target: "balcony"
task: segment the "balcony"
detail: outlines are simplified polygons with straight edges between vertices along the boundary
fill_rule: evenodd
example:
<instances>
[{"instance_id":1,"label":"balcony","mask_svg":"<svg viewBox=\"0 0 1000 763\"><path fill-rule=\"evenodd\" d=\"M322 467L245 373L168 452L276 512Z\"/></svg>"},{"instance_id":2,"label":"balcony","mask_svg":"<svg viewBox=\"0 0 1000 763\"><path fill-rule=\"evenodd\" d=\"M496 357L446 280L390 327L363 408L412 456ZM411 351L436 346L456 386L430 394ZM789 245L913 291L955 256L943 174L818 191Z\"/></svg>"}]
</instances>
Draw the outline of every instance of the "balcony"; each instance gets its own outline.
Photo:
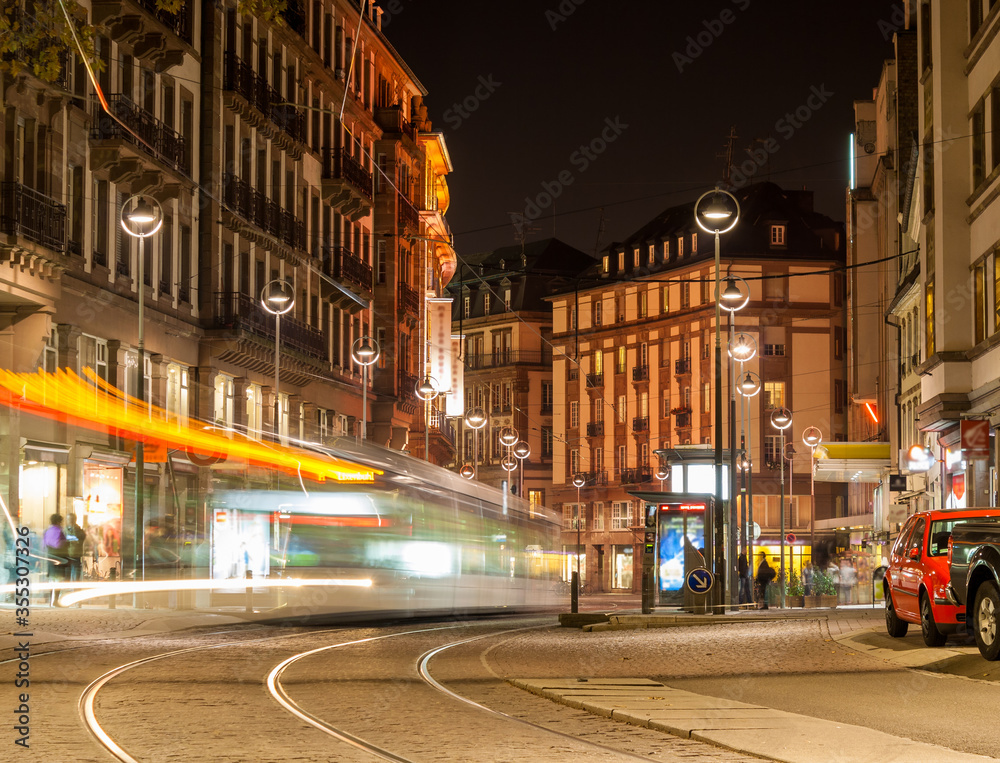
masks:
<instances>
[{"instance_id":1,"label":"balcony","mask_svg":"<svg viewBox=\"0 0 1000 763\"><path fill-rule=\"evenodd\" d=\"M585 486L589 487L594 486L603 486L607 485L607 472L602 470L601 471L582 472L578 474L585 479Z\"/></svg>"},{"instance_id":2,"label":"balcony","mask_svg":"<svg viewBox=\"0 0 1000 763\"><path fill-rule=\"evenodd\" d=\"M628 468L621 470L620 476L622 484L636 484L648 482L652 481L652 467L644 466L633 468Z\"/></svg>"},{"instance_id":3,"label":"balcony","mask_svg":"<svg viewBox=\"0 0 1000 763\"><path fill-rule=\"evenodd\" d=\"M632 371L632 378L633 382L645 382L649 381L649 369L647 365L634 367Z\"/></svg>"},{"instance_id":4,"label":"balcony","mask_svg":"<svg viewBox=\"0 0 1000 763\"><path fill-rule=\"evenodd\" d=\"M690 411L685 413L681 413L675 414L674 426L678 428L690 428L691 424L691 415Z\"/></svg>"},{"instance_id":5,"label":"balcony","mask_svg":"<svg viewBox=\"0 0 1000 763\"><path fill-rule=\"evenodd\" d=\"M273 342L275 335L275 316L265 310L258 300L239 292L217 292L214 318L211 327L217 329L230 329L239 332L246 332ZM295 318L286 315L281 317L281 333L280 338L282 350L289 349L311 358L323 360L327 357L325 337L320 331Z\"/></svg>"},{"instance_id":6,"label":"balcony","mask_svg":"<svg viewBox=\"0 0 1000 763\"><path fill-rule=\"evenodd\" d=\"M306 236L304 224L295 218L293 214L285 210L236 176L226 172L223 176L223 205L258 229L288 246L302 251L306 250ZM254 237L256 232L237 225L240 233ZM266 244L266 241L257 240L257 243Z\"/></svg>"},{"instance_id":7,"label":"balcony","mask_svg":"<svg viewBox=\"0 0 1000 763\"><path fill-rule=\"evenodd\" d=\"M419 401L416 395L416 386L418 382L416 376L410 374L405 371L401 370L397 372L397 397L399 402L409 404L415 406Z\"/></svg>"},{"instance_id":8,"label":"balcony","mask_svg":"<svg viewBox=\"0 0 1000 763\"><path fill-rule=\"evenodd\" d=\"M151 187L194 185L187 179L190 171L190 159L187 140L174 130L137 105L126 94L111 94L108 99L110 114L100 111L96 118L96 125L91 131L90 137L92 142L91 161L94 172L105 174L111 182L131 184L133 194ZM174 174L173 182L163 177L165 169Z\"/></svg>"},{"instance_id":9,"label":"balcony","mask_svg":"<svg viewBox=\"0 0 1000 763\"><path fill-rule=\"evenodd\" d=\"M323 272L328 276L353 292L359 293L369 299L372 293L372 270L371 266L354 255L349 249L342 247L323 247ZM341 293L321 280L321 297L335 303L342 309L349 309L349 305L339 305Z\"/></svg>"},{"instance_id":10,"label":"balcony","mask_svg":"<svg viewBox=\"0 0 1000 763\"><path fill-rule=\"evenodd\" d=\"M263 137L273 140L296 159L302 155L302 145L306 139L306 117L294 106L285 103L286 99L262 77L255 73L250 65L230 51L225 54L223 89L226 93L226 106L235 110L262 133Z\"/></svg>"},{"instance_id":11,"label":"balcony","mask_svg":"<svg viewBox=\"0 0 1000 763\"><path fill-rule=\"evenodd\" d=\"M371 212L374 198L372 174L366 169L344 149L324 149L323 154L322 189L323 198L338 212L354 222L366 216Z\"/></svg>"},{"instance_id":12,"label":"balcony","mask_svg":"<svg viewBox=\"0 0 1000 763\"><path fill-rule=\"evenodd\" d=\"M675 359L675 375L685 375L691 373L691 362L690 358Z\"/></svg>"},{"instance_id":13,"label":"balcony","mask_svg":"<svg viewBox=\"0 0 1000 763\"><path fill-rule=\"evenodd\" d=\"M0 183L0 232L14 236L19 236L41 245L55 252L64 253L66 249L66 236L65 225L66 209L64 205L22 184L13 182Z\"/></svg>"},{"instance_id":14,"label":"balcony","mask_svg":"<svg viewBox=\"0 0 1000 763\"><path fill-rule=\"evenodd\" d=\"M407 231L412 234L418 234L420 225L419 214L415 206L401 193L397 193L398 205L398 223L401 231Z\"/></svg>"},{"instance_id":15,"label":"balcony","mask_svg":"<svg viewBox=\"0 0 1000 763\"><path fill-rule=\"evenodd\" d=\"M376 108L375 113L375 121L383 131L385 137L398 135L406 137L416 143L416 130L412 123L406 120L403 116L401 107L397 106Z\"/></svg>"},{"instance_id":16,"label":"balcony","mask_svg":"<svg viewBox=\"0 0 1000 763\"><path fill-rule=\"evenodd\" d=\"M195 54L192 44L191 3L183 5L178 13L171 13L156 7L156 0L94 0L92 23L96 26L103 26L108 29L110 38L131 46L135 56L153 69L161 72L182 63L186 54Z\"/></svg>"},{"instance_id":17,"label":"balcony","mask_svg":"<svg viewBox=\"0 0 1000 763\"><path fill-rule=\"evenodd\" d=\"M596 436L602 436L604 433L604 427L603 422L591 422L587 424L586 430L587 436L593 437Z\"/></svg>"},{"instance_id":18,"label":"balcony","mask_svg":"<svg viewBox=\"0 0 1000 763\"><path fill-rule=\"evenodd\" d=\"M632 428L634 433L643 433L649 431L649 417L634 417L632 423Z\"/></svg>"},{"instance_id":19,"label":"balcony","mask_svg":"<svg viewBox=\"0 0 1000 763\"><path fill-rule=\"evenodd\" d=\"M497 350L491 353L486 353L467 355L465 359L465 366L470 370L520 365L549 366L552 360L551 351Z\"/></svg>"},{"instance_id":20,"label":"balcony","mask_svg":"<svg viewBox=\"0 0 1000 763\"><path fill-rule=\"evenodd\" d=\"M603 373L586 374L586 386L590 389L598 389L603 387Z\"/></svg>"},{"instance_id":21,"label":"balcony","mask_svg":"<svg viewBox=\"0 0 1000 763\"><path fill-rule=\"evenodd\" d=\"M400 312L415 317L419 315L420 309L420 300L416 291L403 283L398 283L398 299Z\"/></svg>"}]
</instances>

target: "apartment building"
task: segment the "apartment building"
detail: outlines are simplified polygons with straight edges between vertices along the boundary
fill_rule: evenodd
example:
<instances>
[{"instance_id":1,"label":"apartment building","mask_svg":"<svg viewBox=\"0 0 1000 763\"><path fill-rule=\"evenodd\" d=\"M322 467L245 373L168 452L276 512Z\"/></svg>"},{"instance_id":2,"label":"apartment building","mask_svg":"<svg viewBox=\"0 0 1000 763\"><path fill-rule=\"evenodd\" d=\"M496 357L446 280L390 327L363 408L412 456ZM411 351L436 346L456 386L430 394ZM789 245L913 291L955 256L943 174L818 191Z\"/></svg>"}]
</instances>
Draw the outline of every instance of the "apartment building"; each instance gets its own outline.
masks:
<instances>
[{"instance_id":1,"label":"apartment building","mask_svg":"<svg viewBox=\"0 0 1000 763\"><path fill-rule=\"evenodd\" d=\"M425 419L415 399L415 381L426 372L427 299L441 297L456 265L446 220L450 161L444 136L431 130L422 101L427 92L381 31L379 6L344 0L290 3L279 22L238 14L234 4L189 0L176 15L157 9L153 2L85 2L101 65L97 78L113 117L103 112L78 56L68 55L60 81L44 83L28 69L2 80L3 201L0 205L0 299L7 308L0 360L8 370L90 370L121 390L135 390L179 420L198 419L249 438L315 439L358 434L364 395L368 395L368 439L406 450ZM8 409L0 410L3 435L2 498L39 532L54 510L129 524L136 474L129 443L60 422L33 419ZM194 479L185 485L186 456L176 454L169 463L146 464L147 520L200 528ZM137 193L155 198L163 212L163 227L141 244L122 231L122 205ZM275 347L276 320L262 305L262 290L275 279L290 284L295 305L280 321L280 347ZM351 349L363 337L376 338L382 350L365 390ZM144 303L144 363L138 363L139 299ZM164 493L168 469L174 486L184 485L176 497ZM29 4L16 10L30 23ZM439 456L446 463L454 459L453 449Z\"/></svg>"},{"instance_id":2,"label":"apartment building","mask_svg":"<svg viewBox=\"0 0 1000 763\"><path fill-rule=\"evenodd\" d=\"M578 522L583 536L585 579L592 590L638 590L642 537L641 504L630 492L659 490L657 450L714 444L714 374L715 290L714 239L696 227L692 202L668 209L623 241L610 246L576 289L552 296L554 409L553 504L563 507L563 549L573 554ZM754 337L758 355L737 370L728 358L728 323L722 325L725 432L729 427L729 384L734 370L759 373L764 389L749 401L748 414L735 424L752 460L753 519L762 529L758 543L776 553L779 541L781 468L785 467L785 527L798 537L792 553L808 559L811 506L809 452L799 444L790 461L782 458L779 432L769 425L770 411L784 405L794 414L788 440L798 444L806 427L818 426L827 442L846 438L846 341L844 317L844 234L842 225L814 211L811 192L785 190L772 183L760 183L733 190L742 210L735 230L721 237L721 276L739 276L749 288L749 304L735 315L734 331ZM845 512L845 488L833 482L816 485L815 518L827 518ZM668 478L662 488L714 493L714 484L671 485ZM578 492L572 479L579 474L586 482Z\"/></svg>"}]
</instances>

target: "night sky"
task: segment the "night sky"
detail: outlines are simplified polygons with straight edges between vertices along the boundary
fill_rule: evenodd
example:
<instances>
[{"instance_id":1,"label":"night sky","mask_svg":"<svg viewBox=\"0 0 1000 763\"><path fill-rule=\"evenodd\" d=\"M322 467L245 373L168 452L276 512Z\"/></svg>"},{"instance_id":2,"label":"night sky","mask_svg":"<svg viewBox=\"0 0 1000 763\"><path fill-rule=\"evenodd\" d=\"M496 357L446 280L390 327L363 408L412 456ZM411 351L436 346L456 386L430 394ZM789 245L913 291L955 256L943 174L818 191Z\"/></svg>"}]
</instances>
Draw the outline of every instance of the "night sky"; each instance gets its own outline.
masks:
<instances>
[{"instance_id":1,"label":"night sky","mask_svg":"<svg viewBox=\"0 0 1000 763\"><path fill-rule=\"evenodd\" d=\"M527 240L556 236L589 253L595 252L603 207L604 225L599 248L622 239L665 208L692 200L723 178L725 143L732 126L736 132L734 164L746 163L749 177L734 173L732 181L770 180L788 188L814 189L817 210L843 221L853 100L871 99L885 59L892 57L892 30L900 24L902 2L852 0L824 3L789 0L639 1L619 4L600 0L512 0L485 4L446 0L382 0L384 33L429 92L426 102L434 130L444 131L455 169L448 179L453 198L448 214L460 255L509 245L516 241L510 213L527 214ZM758 162L747 156L749 147L756 147Z\"/></svg>"}]
</instances>

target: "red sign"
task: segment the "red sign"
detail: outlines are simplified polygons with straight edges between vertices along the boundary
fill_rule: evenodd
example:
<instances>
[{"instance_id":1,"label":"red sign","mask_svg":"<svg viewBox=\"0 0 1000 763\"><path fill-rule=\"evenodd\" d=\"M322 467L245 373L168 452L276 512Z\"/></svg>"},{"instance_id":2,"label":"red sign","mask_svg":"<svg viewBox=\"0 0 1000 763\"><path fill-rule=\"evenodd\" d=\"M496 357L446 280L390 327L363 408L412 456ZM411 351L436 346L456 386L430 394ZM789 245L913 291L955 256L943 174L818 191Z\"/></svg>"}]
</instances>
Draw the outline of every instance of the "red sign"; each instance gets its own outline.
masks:
<instances>
[{"instance_id":1,"label":"red sign","mask_svg":"<svg viewBox=\"0 0 1000 763\"><path fill-rule=\"evenodd\" d=\"M960 424L961 428L961 447L966 458L989 458L989 420L983 419L981 420L962 420Z\"/></svg>"},{"instance_id":2,"label":"red sign","mask_svg":"<svg viewBox=\"0 0 1000 763\"><path fill-rule=\"evenodd\" d=\"M964 497L965 489L965 474L956 474L952 476L952 491L956 499L960 500Z\"/></svg>"},{"instance_id":3,"label":"red sign","mask_svg":"<svg viewBox=\"0 0 1000 763\"><path fill-rule=\"evenodd\" d=\"M788 533L786 536L786 542L790 543L794 543L796 539L795 535L792 533Z\"/></svg>"}]
</instances>

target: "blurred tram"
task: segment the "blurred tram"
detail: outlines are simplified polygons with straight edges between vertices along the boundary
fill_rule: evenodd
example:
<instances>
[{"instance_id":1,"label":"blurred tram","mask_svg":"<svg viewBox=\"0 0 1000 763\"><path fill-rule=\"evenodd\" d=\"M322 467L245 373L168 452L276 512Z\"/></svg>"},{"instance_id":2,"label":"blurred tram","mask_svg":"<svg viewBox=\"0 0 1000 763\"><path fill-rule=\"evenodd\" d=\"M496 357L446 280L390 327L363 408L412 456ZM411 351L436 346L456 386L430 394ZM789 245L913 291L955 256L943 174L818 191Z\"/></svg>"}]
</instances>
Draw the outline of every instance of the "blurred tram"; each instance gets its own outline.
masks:
<instances>
[{"instance_id":1,"label":"blurred tram","mask_svg":"<svg viewBox=\"0 0 1000 763\"><path fill-rule=\"evenodd\" d=\"M239 581L230 595L243 593L246 579L315 581L316 585L282 587L272 582L257 601L280 610L281 617L339 617L406 616L477 613L545 608L557 604L556 586L560 560L551 550L557 546L558 525L549 511L492 488L466 480L453 472L390 450L344 438L330 447L298 443L298 447L373 469L343 482L310 483L283 475L279 489L234 489L221 486L212 492L206 505L211 536L210 574L213 579ZM214 603L221 603L227 592L217 591Z\"/></svg>"}]
</instances>

